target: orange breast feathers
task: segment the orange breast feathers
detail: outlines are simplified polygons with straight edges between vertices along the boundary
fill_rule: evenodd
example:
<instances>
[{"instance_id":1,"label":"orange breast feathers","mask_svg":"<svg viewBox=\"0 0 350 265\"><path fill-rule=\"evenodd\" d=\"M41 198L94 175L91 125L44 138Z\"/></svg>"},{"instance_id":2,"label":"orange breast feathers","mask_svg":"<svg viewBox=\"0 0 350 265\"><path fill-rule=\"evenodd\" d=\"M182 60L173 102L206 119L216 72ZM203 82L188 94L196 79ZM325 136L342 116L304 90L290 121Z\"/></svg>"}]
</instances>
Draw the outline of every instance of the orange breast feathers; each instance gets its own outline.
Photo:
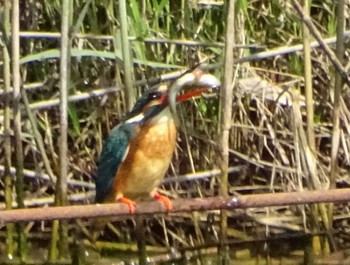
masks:
<instances>
[{"instance_id":1,"label":"orange breast feathers","mask_svg":"<svg viewBox=\"0 0 350 265\"><path fill-rule=\"evenodd\" d=\"M114 198L121 195L133 199L135 199L141 196L148 196L160 185L166 173L171 161L176 144L176 128L173 120L170 118L142 126L136 136L130 144L128 153L124 161L116 174L114 182Z\"/></svg>"}]
</instances>

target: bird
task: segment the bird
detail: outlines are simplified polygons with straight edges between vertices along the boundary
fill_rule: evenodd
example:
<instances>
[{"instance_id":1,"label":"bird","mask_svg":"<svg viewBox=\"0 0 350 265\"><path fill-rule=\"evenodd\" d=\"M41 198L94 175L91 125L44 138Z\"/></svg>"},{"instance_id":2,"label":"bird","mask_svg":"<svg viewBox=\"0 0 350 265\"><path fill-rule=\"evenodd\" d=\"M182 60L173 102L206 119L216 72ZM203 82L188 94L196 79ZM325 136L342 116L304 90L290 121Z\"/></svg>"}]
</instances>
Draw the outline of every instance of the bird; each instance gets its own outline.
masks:
<instances>
[{"instance_id":1,"label":"bird","mask_svg":"<svg viewBox=\"0 0 350 265\"><path fill-rule=\"evenodd\" d=\"M96 193L95 198L95 203L110 203L119 202L125 204L129 209L129 214L134 214L136 210L136 200L149 196L163 203L167 211L172 211L173 207L171 200L167 197L159 194L158 189L169 167L176 146L177 132L176 111L175 104L192 98L212 88L220 87L220 82L214 75L208 74L197 68L183 74L169 85L161 84L145 92L137 101L131 111L122 118L120 123L111 130L103 145L95 176Z\"/></svg>"}]
</instances>

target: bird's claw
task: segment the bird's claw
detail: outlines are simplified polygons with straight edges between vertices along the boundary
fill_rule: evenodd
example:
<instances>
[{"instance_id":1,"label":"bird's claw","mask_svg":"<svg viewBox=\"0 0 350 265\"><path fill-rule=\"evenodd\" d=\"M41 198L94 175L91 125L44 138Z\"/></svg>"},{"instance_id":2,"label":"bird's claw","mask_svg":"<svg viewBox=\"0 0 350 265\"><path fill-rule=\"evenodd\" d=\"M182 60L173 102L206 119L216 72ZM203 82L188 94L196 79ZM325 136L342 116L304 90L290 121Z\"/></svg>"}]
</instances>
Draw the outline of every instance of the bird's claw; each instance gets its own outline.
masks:
<instances>
[{"instance_id":1,"label":"bird's claw","mask_svg":"<svg viewBox=\"0 0 350 265\"><path fill-rule=\"evenodd\" d=\"M123 197L121 197L116 200L119 202L127 205L129 209L129 213L132 214L134 214L136 209L136 202L130 199Z\"/></svg>"},{"instance_id":2,"label":"bird's claw","mask_svg":"<svg viewBox=\"0 0 350 265\"><path fill-rule=\"evenodd\" d=\"M171 201L168 197L161 195L157 193L153 196L154 199L159 201L163 203L167 210L169 212L173 210L173 205Z\"/></svg>"}]
</instances>

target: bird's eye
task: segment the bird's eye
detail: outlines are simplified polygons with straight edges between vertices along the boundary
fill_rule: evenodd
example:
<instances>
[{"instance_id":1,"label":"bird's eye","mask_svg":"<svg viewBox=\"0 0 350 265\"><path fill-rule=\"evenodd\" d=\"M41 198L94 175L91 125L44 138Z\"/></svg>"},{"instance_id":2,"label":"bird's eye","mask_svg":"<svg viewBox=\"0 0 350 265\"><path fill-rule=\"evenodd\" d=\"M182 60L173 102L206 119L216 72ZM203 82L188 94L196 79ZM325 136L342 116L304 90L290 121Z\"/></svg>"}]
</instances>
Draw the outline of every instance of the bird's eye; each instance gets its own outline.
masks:
<instances>
[{"instance_id":1,"label":"bird's eye","mask_svg":"<svg viewBox=\"0 0 350 265\"><path fill-rule=\"evenodd\" d=\"M161 97L161 93L157 91L149 93L148 98L149 100L153 100L158 99Z\"/></svg>"}]
</instances>

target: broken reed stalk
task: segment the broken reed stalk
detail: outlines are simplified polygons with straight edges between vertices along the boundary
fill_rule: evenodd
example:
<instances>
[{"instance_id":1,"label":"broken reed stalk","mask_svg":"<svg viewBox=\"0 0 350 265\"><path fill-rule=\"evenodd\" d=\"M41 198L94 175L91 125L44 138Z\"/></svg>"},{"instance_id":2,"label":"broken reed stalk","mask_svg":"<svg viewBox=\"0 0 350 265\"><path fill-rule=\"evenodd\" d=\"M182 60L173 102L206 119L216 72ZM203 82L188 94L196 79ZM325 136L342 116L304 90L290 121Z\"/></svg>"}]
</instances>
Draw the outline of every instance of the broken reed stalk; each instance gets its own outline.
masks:
<instances>
[{"instance_id":1,"label":"broken reed stalk","mask_svg":"<svg viewBox=\"0 0 350 265\"><path fill-rule=\"evenodd\" d=\"M20 48L19 29L20 25L19 2L18 0L14 0L12 3L12 34L11 38L12 46L12 62L13 108L13 126L15 142L15 153L16 161L15 159L16 175L16 199L17 203L20 208L24 208L24 175L23 173L24 165L22 139L21 114L20 107L20 100L21 78L20 65L19 61L20 57ZM24 223L18 223L17 225L18 241L17 239L18 247L18 255L21 261L25 261L26 257L26 252L27 248L26 243L26 233Z\"/></svg>"},{"instance_id":2,"label":"broken reed stalk","mask_svg":"<svg viewBox=\"0 0 350 265\"><path fill-rule=\"evenodd\" d=\"M51 169L50 161L46 153L44 142L42 137L38 129L36 117L33 114L29 106L29 103L26 92L23 88L21 91L22 100L25 107L26 113L30 123L33 136L37 147L42 158L45 169L52 183L56 183L57 179L53 172L52 167Z\"/></svg>"},{"instance_id":3,"label":"broken reed stalk","mask_svg":"<svg viewBox=\"0 0 350 265\"><path fill-rule=\"evenodd\" d=\"M336 176L338 172L338 164L337 166L338 159L340 136L341 131L340 128L341 91L342 91L344 85L344 81L340 73L337 70L335 73L334 98L333 107L333 116L332 139L330 163L331 168L330 171L330 187L335 189ZM344 65L344 54L345 50L344 43L344 38L342 35L344 32L345 23L344 12L344 0L339 0L337 6L337 34L336 51L336 55L341 65ZM329 213L332 214L332 212Z\"/></svg>"},{"instance_id":4,"label":"broken reed stalk","mask_svg":"<svg viewBox=\"0 0 350 265\"><path fill-rule=\"evenodd\" d=\"M123 59L124 73L125 77L124 81L125 85L126 98L127 108L129 112L131 110L135 102L135 96L133 84L133 72L132 74L133 65L130 48L128 36L128 17L126 5L126 0L119 0L119 12L121 28L122 49Z\"/></svg>"},{"instance_id":5,"label":"broken reed stalk","mask_svg":"<svg viewBox=\"0 0 350 265\"><path fill-rule=\"evenodd\" d=\"M312 74L311 58L310 35L309 29L304 22L302 24L303 35L304 57L304 77L305 87L306 109L306 122L307 126L306 131L307 142L302 144L307 144L311 150L310 156L312 156L312 160L315 165L317 164L317 156L315 155L317 152L315 144L314 123L314 102L313 97ZM330 223L328 219L328 215L326 213L327 210L324 204L318 205L312 205L311 217L313 221L311 229L316 233L318 225L317 222L318 216L320 211L321 216L325 219L323 222L326 226L326 230L330 229ZM319 235L315 235L312 239L314 243L313 244L313 253L321 253L322 250L320 248L321 244ZM312 166L312 169L309 170L311 178L319 177L317 166ZM310 10L309 5L307 0L306 1L302 1L303 5L303 9L304 13L308 16L310 15ZM329 250L328 243L324 243L328 245L324 249ZM314 184L314 189L319 189Z\"/></svg>"},{"instance_id":6,"label":"broken reed stalk","mask_svg":"<svg viewBox=\"0 0 350 265\"><path fill-rule=\"evenodd\" d=\"M312 22L311 18L303 12L302 8L299 3L298 0L292 0L292 4L302 20L308 28L310 32L315 38L319 43L321 48L323 49L337 71L341 76L346 84L350 87L350 79L347 72L334 53L326 44L323 39L322 36Z\"/></svg>"},{"instance_id":7,"label":"broken reed stalk","mask_svg":"<svg viewBox=\"0 0 350 265\"><path fill-rule=\"evenodd\" d=\"M69 33L71 22L71 13L73 5L69 0L63 0L62 3L61 26L61 36L60 59L60 87L59 85L60 93L60 115L59 160L59 173L57 178L55 196L56 205L64 206L68 203L67 194L68 154L68 94L70 78L70 53L71 43ZM65 222L60 222L54 221L52 225L52 237L49 252L49 262L55 262L60 254L61 257L68 254L68 224Z\"/></svg>"},{"instance_id":8,"label":"broken reed stalk","mask_svg":"<svg viewBox=\"0 0 350 265\"><path fill-rule=\"evenodd\" d=\"M262 207L281 206L285 206L327 202L346 202L350 201L350 189L333 189L329 190L306 191L300 192L277 193L224 197L219 196L217 197L173 200L173 210L170 214L174 213L199 211L222 210L220 209L231 210ZM0 211L0 223L28 221L63 220L79 218L114 217L118 216L131 217L127 206L120 203L112 203L110 204L100 204L72 206L63 206L43 208L20 209L5 211ZM169 214L162 203L155 201L149 202L141 202L137 204L135 215L139 215L143 214L153 216L156 214Z\"/></svg>"},{"instance_id":9,"label":"broken reed stalk","mask_svg":"<svg viewBox=\"0 0 350 265\"><path fill-rule=\"evenodd\" d=\"M312 82L312 76L311 55L310 38L310 34L309 30L305 24L302 25L303 34L303 38L304 60L304 69L305 95L306 101L307 123L307 135L308 143L311 149L314 153L316 152L315 147L314 121L313 91ZM309 10L308 1L304 1L304 12L309 15Z\"/></svg>"},{"instance_id":10,"label":"broken reed stalk","mask_svg":"<svg viewBox=\"0 0 350 265\"><path fill-rule=\"evenodd\" d=\"M234 55L233 51L235 40L235 0L230 0L226 3L228 10L226 16L225 42L224 73L223 83L220 98L222 111L221 120L221 127L220 129L221 133L220 146L221 152L220 167L221 171L220 184L220 190L219 194L224 197L228 197L228 179L229 157L229 141L231 129L232 117L232 100L233 96L232 94L234 78L234 71L233 67L234 63ZM224 242L227 234L227 212L223 209L221 212L220 234L221 241ZM221 258L226 257L226 248L223 244L220 249L221 251Z\"/></svg>"},{"instance_id":11,"label":"broken reed stalk","mask_svg":"<svg viewBox=\"0 0 350 265\"><path fill-rule=\"evenodd\" d=\"M322 190L322 185L317 169L316 158L308 143L305 131L302 125L302 118L298 102L298 93L292 93L293 103L293 107L292 105L294 120L294 124L296 131L295 137L299 143L300 149L299 156L300 154L300 160L305 161L301 163L302 167L302 172L307 172L307 177L310 183L309 188L317 190ZM321 215L324 226L326 229L330 227L329 219L327 213L326 207L322 202L320 204L314 207L312 215L315 220L319 213Z\"/></svg>"},{"instance_id":12,"label":"broken reed stalk","mask_svg":"<svg viewBox=\"0 0 350 265\"><path fill-rule=\"evenodd\" d=\"M11 134L11 126L10 122L11 116L11 102L10 98L11 82L11 71L9 50L7 45L2 45L3 61L3 68L4 90L7 95L5 96L4 117L4 132L5 136L4 141L4 170L5 199L6 209L8 210L12 209L13 197L12 191L13 189L13 176L11 173L11 165L12 161L11 157L12 153L11 140L10 136ZM14 237L15 229L14 224L6 224L6 254L9 258L14 256ZM10 36L10 2L5 0L3 10L3 17L2 22L4 26L4 32L6 36ZM5 43L8 43L6 39L5 38Z\"/></svg>"}]
</instances>

